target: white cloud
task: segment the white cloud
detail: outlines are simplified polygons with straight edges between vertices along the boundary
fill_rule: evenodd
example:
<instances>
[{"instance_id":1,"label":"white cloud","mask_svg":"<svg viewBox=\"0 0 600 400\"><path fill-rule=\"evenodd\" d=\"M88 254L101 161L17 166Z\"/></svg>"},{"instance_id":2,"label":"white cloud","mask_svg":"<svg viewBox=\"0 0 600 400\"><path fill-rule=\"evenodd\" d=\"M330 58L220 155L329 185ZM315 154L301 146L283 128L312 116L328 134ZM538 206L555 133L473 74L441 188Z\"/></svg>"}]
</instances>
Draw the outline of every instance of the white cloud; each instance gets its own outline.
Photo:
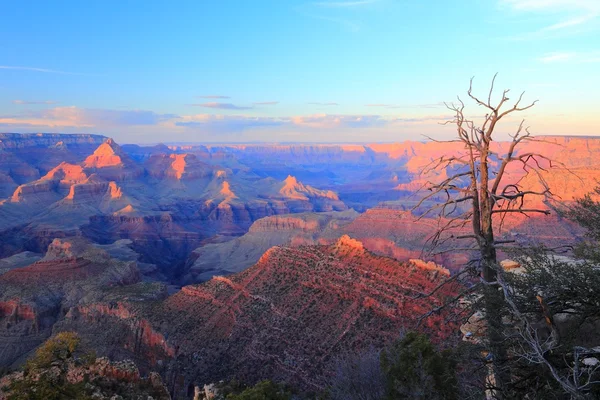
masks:
<instances>
[{"instance_id":1,"label":"white cloud","mask_svg":"<svg viewBox=\"0 0 600 400\"><path fill-rule=\"evenodd\" d=\"M570 32L572 33L584 28L595 27L592 24L600 18L600 0L499 0L500 6L516 12L540 15L555 16L557 21L535 31L516 37L518 39L546 37L551 34L556 34Z\"/></svg>"},{"instance_id":2,"label":"white cloud","mask_svg":"<svg viewBox=\"0 0 600 400\"><path fill-rule=\"evenodd\" d=\"M336 106L340 105L336 102L310 102L307 104L311 105L328 106Z\"/></svg>"},{"instance_id":3,"label":"white cloud","mask_svg":"<svg viewBox=\"0 0 600 400\"><path fill-rule=\"evenodd\" d=\"M275 105L279 104L279 101L262 101L258 102L254 102L253 105L261 106L262 105Z\"/></svg>"},{"instance_id":4,"label":"white cloud","mask_svg":"<svg viewBox=\"0 0 600 400\"><path fill-rule=\"evenodd\" d=\"M201 96L197 96L198 98L213 99L230 99L230 96L218 95L203 95Z\"/></svg>"},{"instance_id":5,"label":"white cloud","mask_svg":"<svg viewBox=\"0 0 600 400\"><path fill-rule=\"evenodd\" d=\"M600 51L595 51L591 52L558 52L548 53L538 59L544 63L562 63L566 62L577 63L595 63L600 62Z\"/></svg>"},{"instance_id":6,"label":"white cloud","mask_svg":"<svg viewBox=\"0 0 600 400\"><path fill-rule=\"evenodd\" d=\"M16 66L12 66L0 65L0 69L9 70L28 71L33 72L50 73L54 74L71 75L89 75L87 74L73 72L69 72L37 67Z\"/></svg>"},{"instance_id":7,"label":"white cloud","mask_svg":"<svg viewBox=\"0 0 600 400\"><path fill-rule=\"evenodd\" d=\"M349 8L363 6L372 4L380 2L382 0L358 0L354 1L332 1L316 2L312 4L320 7L335 8Z\"/></svg>"},{"instance_id":8,"label":"white cloud","mask_svg":"<svg viewBox=\"0 0 600 400\"><path fill-rule=\"evenodd\" d=\"M22 105L47 105L58 104L58 102L54 101L47 100L45 101L35 101L17 100L13 100L12 102L13 104Z\"/></svg>"},{"instance_id":9,"label":"white cloud","mask_svg":"<svg viewBox=\"0 0 600 400\"><path fill-rule=\"evenodd\" d=\"M386 0L330 0L326 1L306 2L295 9L298 13L310 18L334 23L343 27L352 32L358 32L362 26L362 17L361 13L373 5L386 2Z\"/></svg>"},{"instance_id":10,"label":"white cloud","mask_svg":"<svg viewBox=\"0 0 600 400\"><path fill-rule=\"evenodd\" d=\"M193 106L197 106L207 108L219 109L236 110L245 110L250 109L253 107L241 106L235 105L231 103L213 102L206 102L208 103L196 104L190 104Z\"/></svg>"},{"instance_id":11,"label":"white cloud","mask_svg":"<svg viewBox=\"0 0 600 400\"><path fill-rule=\"evenodd\" d=\"M105 127L142 126L156 125L160 123L177 117L176 115L170 114L158 114L152 111L140 110L127 110L93 109L81 108L73 106L66 107L56 107L48 109L32 111L32 110L25 111L17 115L5 116L0 116L0 124L7 125L45 126L56 127L82 127L86 128L95 127L101 128Z\"/></svg>"},{"instance_id":12,"label":"white cloud","mask_svg":"<svg viewBox=\"0 0 600 400\"><path fill-rule=\"evenodd\" d=\"M254 128L262 128L282 125L287 121L281 118L263 117L255 117L240 115L225 115L203 114L195 114L197 115L183 116L175 122L175 126L184 128L197 129L210 133L235 133Z\"/></svg>"}]
</instances>

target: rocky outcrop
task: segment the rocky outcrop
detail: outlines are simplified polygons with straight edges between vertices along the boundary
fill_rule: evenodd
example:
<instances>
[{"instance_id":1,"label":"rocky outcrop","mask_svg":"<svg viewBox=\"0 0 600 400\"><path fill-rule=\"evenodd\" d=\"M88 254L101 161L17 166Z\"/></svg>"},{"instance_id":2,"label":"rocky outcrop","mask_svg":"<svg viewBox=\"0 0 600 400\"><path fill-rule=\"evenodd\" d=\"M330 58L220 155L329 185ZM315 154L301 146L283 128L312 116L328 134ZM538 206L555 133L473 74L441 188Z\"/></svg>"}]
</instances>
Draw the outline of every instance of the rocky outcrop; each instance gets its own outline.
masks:
<instances>
[{"instance_id":1,"label":"rocky outcrop","mask_svg":"<svg viewBox=\"0 0 600 400\"><path fill-rule=\"evenodd\" d=\"M407 261L413 259L425 259L452 271L458 271L473 256L467 252L450 251L456 241L450 241L435 249L428 245L431 236L442 222L432 218L418 218L409 211L398 210L393 208L374 208L360 214L354 212L325 214L308 213L266 217L256 221L243 236L227 241L221 241L217 243L207 243L195 250L188 260L186 282L204 281L214 275L227 274L240 271L258 261L262 253L272 246L279 245L296 245L322 243L333 243L343 235L348 235L360 241L366 249L380 255L391 257L401 261ZM497 237L507 240L514 240L522 245L542 244L552 247L563 245L583 235L583 231L573 223L565 220L556 215L527 217L515 214L504 218L502 228L497 229ZM447 233L457 236L469 233L466 228Z\"/></svg>"},{"instance_id":2,"label":"rocky outcrop","mask_svg":"<svg viewBox=\"0 0 600 400\"><path fill-rule=\"evenodd\" d=\"M255 233L266 232L275 232L296 231L298 230L306 232L313 232L322 227L321 222L317 216L310 220L309 214L304 214L292 215L286 214L288 215L280 215L262 218L258 220L250 227L249 232Z\"/></svg>"},{"instance_id":3,"label":"rocky outcrop","mask_svg":"<svg viewBox=\"0 0 600 400\"><path fill-rule=\"evenodd\" d=\"M83 329L82 325L94 326L98 329L110 329L110 325L116 322L126 326L128 335L120 338L120 343L134 355L144 360L144 365L150 364L155 365L160 360L166 360L175 356L177 349L168 343L164 335L154 329L147 320L138 318L134 312L123 302L115 303L99 303L77 306L70 309L65 316L65 321L61 321L61 328L65 328L81 330L84 335L87 330ZM129 301L136 300L132 297Z\"/></svg>"},{"instance_id":4,"label":"rocky outcrop","mask_svg":"<svg viewBox=\"0 0 600 400\"><path fill-rule=\"evenodd\" d=\"M359 257L365 253L365 249L362 242L351 238L347 235L343 235L337 240L333 246L333 251L336 255L344 257L358 256Z\"/></svg>"},{"instance_id":5,"label":"rocky outcrop","mask_svg":"<svg viewBox=\"0 0 600 400\"><path fill-rule=\"evenodd\" d=\"M60 195L57 191L59 187L59 182L54 180L41 180L36 182L21 185L15 190L10 200L14 203L27 203L30 205L41 205L45 206L56 201Z\"/></svg>"},{"instance_id":6,"label":"rocky outcrop","mask_svg":"<svg viewBox=\"0 0 600 400\"><path fill-rule=\"evenodd\" d=\"M83 163L84 168L100 168L120 166L124 166L124 154L116 143L111 139L107 139L95 150L93 154L87 157Z\"/></svg>"},{"instance_id":7,"label":"rocky outcrop","mask_svg":"<svg viewBox=\"0 0 600 400\"><path fill-rule=\"evenodd\" d=\"M187 286L152 310L140 308L141 313L178 348L178 359L187 361L186 373L199 384L230 378L234 372L238 378L251 381L267 378L291 382L313 389L321 388L331 366L328 361L346 350L358 351L372 345L377 347L394 340L402 326L412 326L418 317L452 293L452 285L432 298L418 296L431 291L445 276L430 264L404 263L371 254L354 238L344 237L331 246L274 247L267 252L256 265L240 273L226 277L218 276L201 285ZM423 327L437 340L447 339L457 331L457 326L443 322L443 315L424 320Z\"/></svg>"},{"instance_id":8,"label":"rocky outcrop","mask_svg":"<svg viewBox=\"0 0 600 400\"><path fill-rule=\"evenodd\" d=\"M145 162L145 167L151 177L161 179L186 180L191 180L205 178L211 176L214 168L207 164L202 162L193 154L154 154Z\"/></svg>"},{"instance_id":9,"label":"rocky outcrop","mask_svg":"<svg viewBox=\"0 0 600 400\"><path fill-rule=\"evenodd\" d=\"M68 385L80 385L77 389L77 396L87 395L94 399L103 400L124 398L133 399L146 399L169 400L172 399L160 376L156 373L150 373L148 377L143 377L135 363L131 360L111 361L105 357L90 361L85 359L75 358L68 359L63 365L52 365L29 373L33 376L27 376L22 372L12 373L0 379L0 400L6 400L11 397L11 386L25 379L31 379L27 382L27 386L42 379L46 382L50 382L54 385L61 385L63 392L70 393L63 388ZM17 392L16 394L22 396L27 393ZM19 386L16 390L23 389Z\"/></svg>"},{"instance_id":10,"label":"rocky outcrop","mask_svg":"<svg viewBox=\"0 0 600 400\"><path fill-rule=\"evenodd\" d=\"M90 173L95 173L106 180L119 182L133 180L142 177L144 173L143 168L137 164L127 156L116 142L109 138L103 143L89 156L83 161L82 166Z\"/></svg>"},{"instance_id":11,"label":"rocky outcrop","mask_svg":"<svg viewBox=\"0 0 600 400\"><path fill-rule=\"evenodd\" d=\"M318 242L320 238L329 237L335 238L337 230L357 217L358 213L352 210L340 212L318 213L306 213L287 215L278 215L262 218L253 223L248 233L240 237L217 243L208 243L196 249L190 257L186 266L186 273L184 282L188 283L205 281L216 275L225 275L241 271L257 262L262 255L271 247L292 244L313 244Z\"/></svg>"},{"instance_id":12,"label":"rocky outcrop","mask_svg":"<svg viewBox=\"0 0 600 400\"><path fill-rule=\"evenodd\" d=\"M332 191L324 191L316 189L310 186L306 186L297 180L294 176L289 175L283 182L283 186L279 190L279 194L286 198L298 200L308 200L311 198L319 197L337 201L340 198Z\"/></svg>"},{"instance_id":13,"label":"rocky outcrop","mask_svg":"<svg viewBox=\"0 0 600 400\"><path fill-rule=\"evenodd\" d=\"M49 247L49 251L44 258L29 265L11 269L0 276L0 366L8 366L18 361L21 356L37 346L50 335L56 322L64 316L61 310L67 310L83 301L99 296L106 290L112 287L119 287L132 285L140 281L141 277L135 261L119 261L110 257L107 252L79 238L54 240Z\"/></svg>"},{"instance_id":14,"label":"rocky outcrop","mask_svg":"<svg viewBox=\"0 0 600 400\"><path fill-rule=\"evenodd\" d=\"M83 167L79 165L63 162L48 172L45 176L40 179L44 180L55 181L59 181L63 185L67 186L74 183L80 183L87 180L88 176L84 171Z\"/></svg>"}]
</instances>

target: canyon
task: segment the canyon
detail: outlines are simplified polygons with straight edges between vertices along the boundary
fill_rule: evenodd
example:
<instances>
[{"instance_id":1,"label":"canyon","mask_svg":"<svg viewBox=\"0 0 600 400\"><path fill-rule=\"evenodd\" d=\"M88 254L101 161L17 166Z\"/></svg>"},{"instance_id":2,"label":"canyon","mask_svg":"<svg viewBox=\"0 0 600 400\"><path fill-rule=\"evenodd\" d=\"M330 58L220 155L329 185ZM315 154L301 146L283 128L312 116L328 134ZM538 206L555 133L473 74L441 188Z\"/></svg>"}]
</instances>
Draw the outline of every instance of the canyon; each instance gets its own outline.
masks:
<instances>
[{"instance_id":1,"label":"canyon","mask_svg":"<svg viewBox=\"0 0 600 400\"><path fill-rule=\"evenodd\" d=\"M283 380L308 390L321 390L335 360L342 353L391 344L401 330L413 329L422 315L461 289L453 284L427 298L422 296L459 270L473 255L451 241L432 249L430 238L445 221L422 213L441 198L435 198L416 209L425 183L454 173L446 168L424 176L423 168L441 155L465 152L454 143L410 142L391 144L322 144L121 145L102 135L17 134L0 134L0 367L16 368L53 333L73 330L100 355L115 360L133 360L142 372L159 371L171 393L179 391L184 398L193 386L236 377L252 382L265 378ZM525 205L550 210L550 216L512 214L497 223L496 237L519 244L558 247L577 243L585 233L557 211L591 191L600 178L600 137L542 137L538 142L524 142L519 154L534 151L546 155L554 164L542 160L539 177L524 173L521 167L507 169L507 180L530 190L539 191L543 180L552 192L528 201ZM458 329L441 314L426 319L421 327L439 343L455 343ZM493 142L495 155L507 151L507 142ZM451 231L456 237L467 233L467 227ZM500 155L491 160L497 167Z\"/></svg>"},{"instance_id":2,"label":"canyon","mask_svg":"<svg viewBox=\"0 0 600 400\"><path fill-rule=\"evenodd\" d=\"M450 275L449 271L439 265L417 261L403 262L369 253L361 242L344 235L329 245L275 246L266 251L255 265L235 275L213 277L205 283L185 286L175 294L169 296L165 284L145 281L135 261L128 261L130 254L125 254L122 261L116 258L124 252L94 244L80 238L53 241L44 257L30 265L0 274L0 366L16 365L54 332L76 331L86 346L94 349L98 355L118 360L133 360L141 371L159 370L169 384L184 393L190 385L235 377L250 381L276 377L308 390L320 390L334 369L335 357L347 351L359 351L393 342L401 330L412 328L431 305L439 305L459 289L458 285L448 285L433 296L424 296ZM457 325L444 322L447 313L443 312L424 321L423 328L441 343L457 335Z\"/></svg>"}]
</instances>

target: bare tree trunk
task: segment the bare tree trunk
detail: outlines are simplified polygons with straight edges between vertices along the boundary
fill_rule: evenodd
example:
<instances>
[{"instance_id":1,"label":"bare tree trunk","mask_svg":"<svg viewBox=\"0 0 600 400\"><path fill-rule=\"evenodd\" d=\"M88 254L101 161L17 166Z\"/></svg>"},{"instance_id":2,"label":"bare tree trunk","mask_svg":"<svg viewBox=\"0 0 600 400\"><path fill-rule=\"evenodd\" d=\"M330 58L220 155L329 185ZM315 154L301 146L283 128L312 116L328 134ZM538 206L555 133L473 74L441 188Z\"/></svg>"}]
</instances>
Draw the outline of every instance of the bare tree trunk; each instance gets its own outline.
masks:
<instances>
[{"instance_id":1,"label":"bare tree trunk","mask_svg":"<svg viewBox=\"0 0 600 400\"><path fill-rule=\"evenodd\" d=\"M535 153L525 153L515 156L515 149L521 142L533 139L522 121L512 139L507 154L502 157L495 153L491 145L494 139L494 131L497 124L502 118L511 113L526 110L534 106L536 102L520 108L523 93L512 107L502 110L508 100L508 90L504 90L498 104L491 104L495 79L494 75L486 102L481 100L472 94L472 80L467 96L488 111L480 127L466 117L464 112L465 104L459 99L459 105L452 104L446 106L455 113L455 119L447 122L457 126L458 139L451 141L465 144L465 153L455 155L445 155L434 161L422 172L426 174L437 169L457 167L459 171L439 183L430 183L428 187L430 193L419 202L415 208L420 207L425 201L434 199L440 195L445 195L447 201L430 207L420 218L424 217L434 210L439 212L440 220L447 219L432 237L431 242L435 246L453 238L451 231L456 228L465 226L470 222L472 226L472 234L459 236L458 239L470 239L474 241L472 245L460 250L473 250L479 253L479 273L483 286L483 306L487 323L487 343L489 347L488 356L493 377L494 387L490 389L496 398L502 398L504 385L510 381L510 374L502 365L507 358L507 352L504 345L505 336L502 318L504 295L497 282L498 262L497 258L498 242L495 241L493 215L497 213L504 215L511 212L548 214L549 210L539 209L529 209L524 206L524 200L526 196L534 195L543 196L550 192L544 183L545 191L537 192L521 188L519 184L502 182L508 164L515 162L520 163L525 173L536 172L541 168L538 159L552 161L542 155ZM492 155L500 160L498 168L490 171L490 159ZM460 205L469 204L468 210L461 213ZM450 234L450 238L443 238L444 233ZM463 181L468 177L468 185Z\"/></svg>"}]
</instances>

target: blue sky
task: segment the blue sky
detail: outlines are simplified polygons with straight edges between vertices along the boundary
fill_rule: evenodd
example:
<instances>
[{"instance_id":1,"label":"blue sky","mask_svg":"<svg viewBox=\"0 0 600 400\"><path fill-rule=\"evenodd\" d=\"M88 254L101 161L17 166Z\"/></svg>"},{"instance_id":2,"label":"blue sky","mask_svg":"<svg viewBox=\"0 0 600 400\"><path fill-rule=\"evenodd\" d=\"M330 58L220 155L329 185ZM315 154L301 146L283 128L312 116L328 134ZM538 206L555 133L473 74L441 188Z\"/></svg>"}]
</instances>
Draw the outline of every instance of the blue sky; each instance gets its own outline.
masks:
<instances>
[{"instance_id":1,"label":"blue sky","mask_svg":"<svg viewBox=\"0 0 600 400\"><path fill-rule=\"evenodd\" d=\"M526 100L540 99L539 105L524 115L535 134L600 134L600 118L596 117L600 94L600 0L463 0L459 1L391 0L331 0L313 1L237 0L173 2L143 1L101 1L8 1L3 4L0 22L0 132L91 132L109 135L121 142L147 143L165 141L230 142L266 141L353 142L394 141L422 138L422 134L443 138L453 135L452 129L438 124L450 115L441 103L465 94L470 77L475 75L475 90L485 94L492 75L499 72L498 87L526 92ZM518 121L508 121L502 133L508 133ZM474 118L483 111L474 106L470 110Z\"/></svg>"}]
</instances>

